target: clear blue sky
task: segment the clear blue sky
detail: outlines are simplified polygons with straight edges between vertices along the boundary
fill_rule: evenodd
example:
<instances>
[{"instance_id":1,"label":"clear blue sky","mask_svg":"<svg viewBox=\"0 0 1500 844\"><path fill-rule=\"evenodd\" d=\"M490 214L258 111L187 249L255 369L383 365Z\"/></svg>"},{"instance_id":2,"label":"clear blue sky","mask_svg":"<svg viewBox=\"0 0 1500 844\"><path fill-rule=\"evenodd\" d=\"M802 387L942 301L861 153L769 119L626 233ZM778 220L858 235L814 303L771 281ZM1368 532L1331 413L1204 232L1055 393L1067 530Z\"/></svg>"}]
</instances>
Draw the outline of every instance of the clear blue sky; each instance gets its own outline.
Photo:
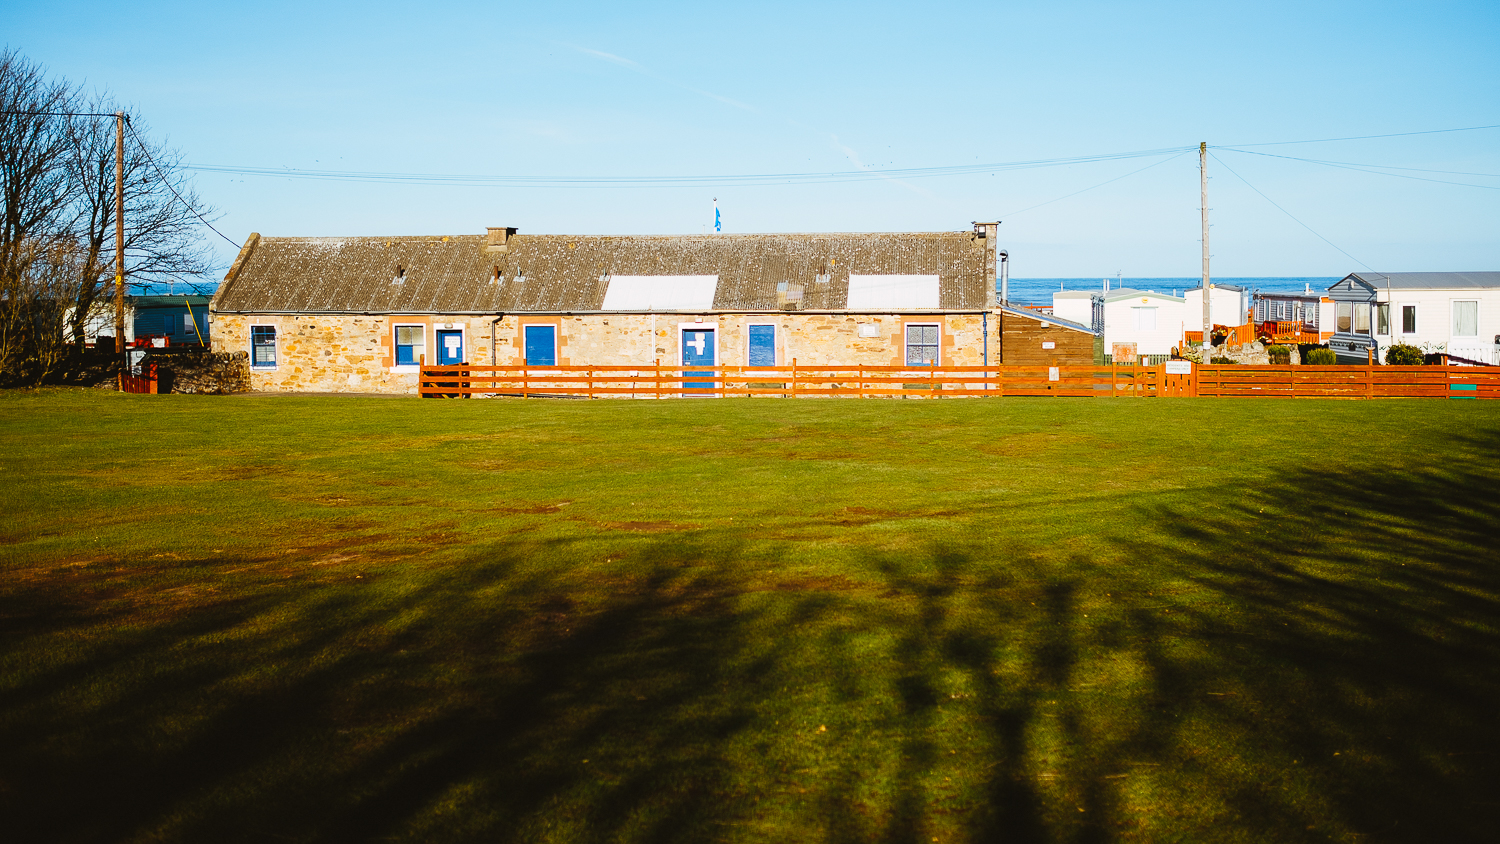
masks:
<instances>
[{"instance_id":1,"label":"clear blue sky","mask_svg":"<svg viewBox=\"0 0 1500 844\"><path fill-rule=\"evenodd\" d=\"M83 3L10 1L0 8L0 41L61 75L112 90L193 163L278 168L531 177L707 176L933 167L1057 158L1192 145L1232 145L1500 124L1500 3L815 3L259 3L252 6L179 2ZM228 236L478 233L490 224L534 233L698 233L711 226L711 201L717 196L727 232L949 230L997 217L1017 276L1192 276L1198 273L1198 172L1195 152L1072 198L1025 210L1161 160L1136 159L965 175L820 184L545 188L357 183L203 173L195 179ZM1220 151L1222 161L1320 234L1377 270L1500 270L1500 192ZM1363 268L1300 226L1210 159L1213 269L1217 276L1338 275ZM1500 129L1255 149L1299 158L1500 175ZM1500 177L1406 171L1408 175L1500 187Z\"/></svg>"}]
</instances>

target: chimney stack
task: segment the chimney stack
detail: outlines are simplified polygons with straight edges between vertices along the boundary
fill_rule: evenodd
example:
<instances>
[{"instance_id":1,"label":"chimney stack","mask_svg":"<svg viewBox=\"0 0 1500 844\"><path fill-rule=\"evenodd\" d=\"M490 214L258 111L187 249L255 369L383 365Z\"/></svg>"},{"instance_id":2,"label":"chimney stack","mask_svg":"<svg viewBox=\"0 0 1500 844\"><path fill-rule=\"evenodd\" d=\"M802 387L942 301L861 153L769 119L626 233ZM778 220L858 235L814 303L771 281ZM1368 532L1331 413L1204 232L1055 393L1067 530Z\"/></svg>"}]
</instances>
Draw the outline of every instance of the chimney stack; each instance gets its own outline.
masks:
<instances>
[{"instance_id":1,"label":"chimney stack","mask_svg":"<svg viewBox=\"0 0 1500 844\"><path fill-rule=\"evenodd\" d=\"M518 230L514 227L487 227L487 234L485 244L485 251L491 253L503 253L508 252L508 241L511 236L515 235Z\"/></svg>"}]
</instances>

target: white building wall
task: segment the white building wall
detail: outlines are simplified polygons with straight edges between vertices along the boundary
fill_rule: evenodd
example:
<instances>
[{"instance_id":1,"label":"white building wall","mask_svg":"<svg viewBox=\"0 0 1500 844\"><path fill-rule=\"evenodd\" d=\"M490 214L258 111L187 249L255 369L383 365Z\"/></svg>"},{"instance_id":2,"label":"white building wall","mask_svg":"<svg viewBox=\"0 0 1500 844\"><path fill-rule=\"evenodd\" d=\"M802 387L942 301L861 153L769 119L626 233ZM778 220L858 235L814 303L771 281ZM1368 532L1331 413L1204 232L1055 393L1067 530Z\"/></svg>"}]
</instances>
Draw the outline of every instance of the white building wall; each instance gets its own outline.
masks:
<instances>
[{"instance_id":1,"label":"white building wall","mask_svg":"<svg viewBox=\"0 0 1500 844\"><path fill-rule=\"evenodd\" d=\"M1393 343L1407 343L1431 352L1440 351L1492 364L1500 364L1500 350L1495 343L1496 335L1500 335L1500 289L1449 289L1411 290L1377 290L1377 301L1390 303L1390 333L1374 336L1383 350ZM1478 336L1463 337L1454 334L1454 303L1461 301L1478 301ZM1416 306L1416 332L1404 332L1403 309L1407 306Z\"/></svg>"},{"instance_id":2,"label":"white building wall","mask_svg":"<svg viewBox=\"0 0 1500 844\"><path fill-rule=\"evenodd\" d=\"M1144 355L1170 354L1172 348L1180 344L1183 336L1185 305L1178 299L1147 293L1136 296L1107 301L1104 306L1104 352L1111 355L1114 343L1136 343L1137 354ZM1137 329L1135 308L1152 307L1156 308L1156 328L1152 330Z\"/></svg>"},{"instance_id":3,"label":"white building wall","mask_svg":"<svg viewBox=\"0 0 1500 844\"><path fill-rule=\"evenodd\" d=\"M1233 327L1248 323L1248 306L1244 291L1213 287L1211 301L1211 317L1213 324ZM1186 320L1190 330L1201 330L1203 303L1202 288L1186 291L1183 295L1186 308Z\"/></svg>"},{"instance_id":4,"label":"white building wall","mask_svg":"<svg viewBox=\"0 0 1500 844\"><path fill-rule=\"evenodd\" d=\"M1053 315L1058 318L1067 320L1087 326L1092 326L1093 313L1092 306L1092 298L1094 294L1086 292L1070 291L1053 293Z\"/></svg>"}]
</instances>

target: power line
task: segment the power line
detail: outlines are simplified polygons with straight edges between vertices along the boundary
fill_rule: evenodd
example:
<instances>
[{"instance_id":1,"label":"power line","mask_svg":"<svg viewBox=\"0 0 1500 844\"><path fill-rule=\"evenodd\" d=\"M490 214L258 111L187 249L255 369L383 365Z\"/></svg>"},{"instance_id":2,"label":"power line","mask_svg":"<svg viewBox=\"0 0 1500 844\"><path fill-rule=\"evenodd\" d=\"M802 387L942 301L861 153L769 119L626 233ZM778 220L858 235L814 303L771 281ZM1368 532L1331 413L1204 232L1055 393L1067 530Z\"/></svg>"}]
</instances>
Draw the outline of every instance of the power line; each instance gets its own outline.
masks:
<instances>
[{"instance_id":1,"label":"power line","mask_svg":"<svg viewBox=\"0 0 1500 844\"><path fill-rule=\"evenodd\" d=\"M1377 168L1384 165L1370 165L1312 159L1272 154L1228 147L1214 147L1226 151L1305 162L1341 169L1443 184L1493 190L1500 190L1500 186L1483 185L1422 177L1399 173L1389 173ZM1410 170L1416 172L1428 172L1447 173L1493 177L1500 177L1500 174L1472 173L1461 173L1453 171L1424 170L1419 168L1390 167L1386 169Z\"/></svg>"},{"instance_id":2,"label":"power line","mask_svg":"<svg viewBox=\"0 0 1500 844\"><path fill-rule=\"evenodd\" d=\"M135 131L127 116L125 123L131 134L136 140L141 150L156 171L161 182L188 211L208 228L236 249L240 248L241 244L235 242L218 230L189 203L184 200L169 181L159 165L155 161L146 145Z\"/></svg>"},{"instance_id":3,"label":"power line","mask_svg":"<svg viewBox=\"0 0 1500 844\"><path fill-rule=\"evenodd\" d=\"M270 177L381 183L492 187L594 188L599 187L694 187L725 184L753 185L838 183L897 178L925 178L975 174L1005 170L1028 169L1167 155L1184 152L1188 146L1073 157L923 168L871 168L849 171L837 171L699 176L601 177L553 177L539 178L470 174L447 174L320 170L222 165L187 165L185 169L201 172Z\"/></svg>"},{"instance_id":4,"label":"power line","mask_svg":"<svg viewBox=\"0 0 1500 844\"><path fill-rule=\"evenodd\" d=\"M1003 220L1034 209L1066 199L1128 177L1176 159L1192 148L1189 147L1171 157L1139 169L1075 192L1007 214L1002 214L999 218Z\"/></svg>"},{"instance_id":5,"label":"power line","mask_svg":"<svg viewBox=\"0 0 1500 844\"><path fill-rule=\"evenodd\" d=\"M1283 213L1323 241L1370 271L1375 272L1372 267L1355 257L1320 234L1292 214L1250 183L1246 179L1231 168L1215 155L1211 154L1218 163L1238 178L1250 188Z\"/></svg>"},{"instance_id":6,"label":"power line","mask_svg":"<svg viewBox=\"0 0 1500 844\"><path fill-rule=\"evenodd\" d=\"M1228 146L1244 147L1251 146L1289 145L1298 144L1334 142L1338 141L1372 139L1458 132L1492 129L1500 128L1500 124L1447 129L1431 130L1375 135L1293 141L1269 142L1245 144L1233 144Z\"/></svg>"}]
</instances>

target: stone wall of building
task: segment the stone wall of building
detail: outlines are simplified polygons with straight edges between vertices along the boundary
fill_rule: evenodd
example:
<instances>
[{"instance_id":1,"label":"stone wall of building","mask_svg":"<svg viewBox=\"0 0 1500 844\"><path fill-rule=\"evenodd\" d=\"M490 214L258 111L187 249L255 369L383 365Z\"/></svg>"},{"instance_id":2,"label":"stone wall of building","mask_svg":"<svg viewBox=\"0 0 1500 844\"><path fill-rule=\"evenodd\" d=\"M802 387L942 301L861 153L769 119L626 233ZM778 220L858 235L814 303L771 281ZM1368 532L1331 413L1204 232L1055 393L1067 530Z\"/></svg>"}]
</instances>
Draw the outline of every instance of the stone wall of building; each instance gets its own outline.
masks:
<instances>
[{"instance_id":1,"label":"stone wall of building","mask_svg":"<svg viewBox=\"0 0 1500 844\"><path fill-rule=\"evenodd\" d=\"M250 352L250 328L261 324L277 328L277 366L250 368L250 386L255 391L361 392L417 393L418 368L395 366L394 335L396 326L422 326L427 360L436 360L436 330L445 329L462 331L464 358L469 365L521 366L524 362L523 326L537 324L556 326L557 362L560 366L675 365L680 361L682 331L713 329L719 365L747 365L749 325L775 325L777 365L832 366L891 366L905 363L905 325L934 323L940 327L940 365L984 365L987 323L989 362L999 363L999 323L998 314L880 315L776 312L768 313L532 315L475 316L266 315L214 314L210 325L214 348L220 352Z\"/></svg>"}]
</instances>

